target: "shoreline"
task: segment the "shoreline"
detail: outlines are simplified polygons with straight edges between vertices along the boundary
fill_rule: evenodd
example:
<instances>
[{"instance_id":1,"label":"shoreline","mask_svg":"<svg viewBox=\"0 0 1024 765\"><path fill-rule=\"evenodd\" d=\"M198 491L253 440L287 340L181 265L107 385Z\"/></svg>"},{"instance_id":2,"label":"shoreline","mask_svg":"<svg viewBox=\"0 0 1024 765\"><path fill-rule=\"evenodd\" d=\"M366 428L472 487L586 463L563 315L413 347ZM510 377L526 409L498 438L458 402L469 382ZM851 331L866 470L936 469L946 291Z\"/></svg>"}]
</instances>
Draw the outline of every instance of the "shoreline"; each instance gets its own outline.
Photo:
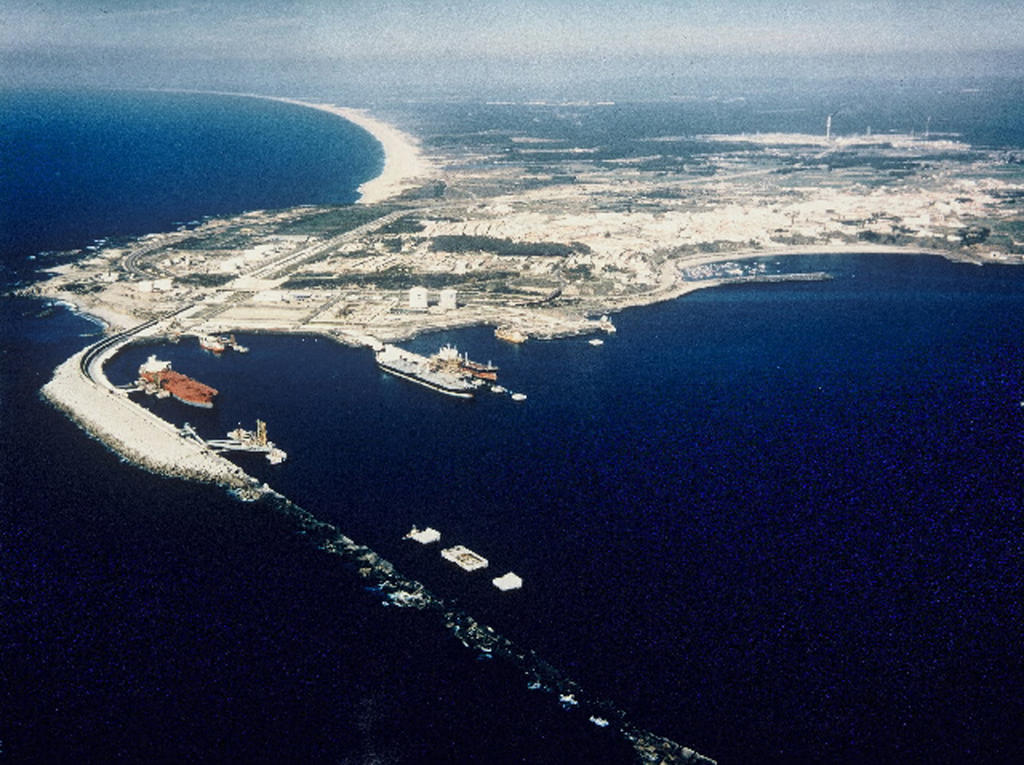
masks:
<instances>
[{"instance_id":1,"label":"shoreline","mask_svg":"<svg viewBox=\"0 0 1024 765\"><path fill-rule=\"evenodd\" d=\"M283 97L264 96L252 94L252 97L300 106L313 109L337 116L356 125L367 132L381 145L384 155L383 167L377 176L361 184L358 188L360 196L356 204L372 204L384 201L414 187L433 171L432 163L423 156L417 140L393 126L370 115L367 110L305 101Z\"/></svg>"},{"instance_id":2,"label":"shoreline","mask_svg":"<svg viewBox=\"0 0 1024 765\"><path fill-rule=\"evenodd\" d=\"M146 338L161 337L172 315L126 333L111 344L108 337L77 352L60 364L39 395L75 423L80 429L131 465L159 475L221 486L240 501L268 501L274 509L295 518L319 549L356 566L356 574L382 595L382 605L432 612L450 634L481 656L499 658L527 678L531 687L542 690L565 706L577 707L612 729L633 747L639 760L714 765L715 761L686 746L632 723L627 714L613 703L588 693L582 686L539 657L454 604L431 593L422 582L404 576L392 563L371 549L354 541L332 524L319 520L315 515L245 472L241 467L196 442L183 437L176 427L139 405L110 383L102 370L105 363L127 345ZM92 352L99 352L93 361L88 360ZM95 375L88 371L95 364Z\"/></svg>"},{"instance_id":3,"label":"shoreline","mask_svg":"<svg viewBox=\"0 0 1024 765\"><path fill-rule=\"evenodd\" d=\"M384 201L413 187L434 171L434 163L423 156L417 139L393 126L372 116L367 109L341 106L325 102L316 102L282 96L229 91L167 88L142 89L154 92L185 93L238 97L272 101L308 108L334 115L352 123L366 131L381 145L384 156L383 165L378 175L360 184L357 190L361 196L354 204L372 204Z\"/></svg>"}]
</instances>

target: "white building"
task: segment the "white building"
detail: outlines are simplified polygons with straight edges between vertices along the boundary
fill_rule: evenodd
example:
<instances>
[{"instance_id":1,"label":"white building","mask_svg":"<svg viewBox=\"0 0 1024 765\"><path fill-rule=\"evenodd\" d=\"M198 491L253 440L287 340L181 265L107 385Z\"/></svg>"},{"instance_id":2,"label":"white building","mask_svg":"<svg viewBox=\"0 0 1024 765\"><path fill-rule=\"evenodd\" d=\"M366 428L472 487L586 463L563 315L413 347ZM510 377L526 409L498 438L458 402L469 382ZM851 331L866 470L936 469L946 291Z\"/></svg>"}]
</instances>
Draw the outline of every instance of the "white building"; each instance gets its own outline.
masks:
<instances>
[{"instance_id":1,"label":"white building","mask_svg":"<svg viewBox=\"0 0 1024 765\"><path fill-rule=\"evenodd\" d=\"M440 300L439 305L442 310L455 310L457 307L457 290L452 288L441 289L440 296Z\"/></svg>"},{"instance_id":2,"label":"white building","mask_svg":"<svg viewBox=\"0 0 1024 765\"><path fill-rule=\"evenodd\" d=\"M426 310L428 307L428 295L426 287L412 287L409 292L409 308L413 310Z\"/></svg>"}]
</instances>

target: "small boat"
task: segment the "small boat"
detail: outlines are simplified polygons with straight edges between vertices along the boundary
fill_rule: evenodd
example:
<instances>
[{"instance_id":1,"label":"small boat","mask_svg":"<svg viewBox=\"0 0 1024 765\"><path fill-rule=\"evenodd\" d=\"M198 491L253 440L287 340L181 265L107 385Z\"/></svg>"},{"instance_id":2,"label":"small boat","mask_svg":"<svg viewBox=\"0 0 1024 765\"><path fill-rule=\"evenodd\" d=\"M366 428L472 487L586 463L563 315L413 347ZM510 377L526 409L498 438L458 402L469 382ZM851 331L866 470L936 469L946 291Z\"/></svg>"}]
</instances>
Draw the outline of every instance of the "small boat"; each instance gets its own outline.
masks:
<instances>
[{"instance_id":1,"label":"small boat","mask_svg":"<svg viewBox=\"0 0 1024 765\"><path fill-rule=\"evenodd\" d=\"M527 394L521 393L512 393L510 398L514 401L523 401L527 399Z\"/></svg>"},{"instance_id":2,"label":"small boat","mask_svg":"<svg viewBox=\"0 0 1024 765\"><path fill-rule=\"evenodd\" d=\"M603 340L599 338L594 338L587 341L592 346L600 346L604 344Z\"/></svg>"}]
</instances>

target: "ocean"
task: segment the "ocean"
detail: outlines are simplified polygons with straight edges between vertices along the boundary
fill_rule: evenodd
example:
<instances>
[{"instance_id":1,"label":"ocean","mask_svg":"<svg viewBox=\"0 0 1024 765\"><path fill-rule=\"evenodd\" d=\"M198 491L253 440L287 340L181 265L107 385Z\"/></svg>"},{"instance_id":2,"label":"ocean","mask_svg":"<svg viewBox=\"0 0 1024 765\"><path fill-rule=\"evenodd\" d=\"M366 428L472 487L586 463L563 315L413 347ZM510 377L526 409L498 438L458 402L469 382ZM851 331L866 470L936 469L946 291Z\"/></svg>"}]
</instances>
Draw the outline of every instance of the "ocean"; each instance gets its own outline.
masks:
<instances>
[{"instance_id":1,"label":"ocean","mask_svg":"<svg viewBox=\"0 0 1024 765\"><path fill-rule=\"evenodd\" d=\"M162 416L212 437L261 417L289 459L277 467L251 456L239 463L312 514L376 551L441 597L529 650L637 724L725 762L1010 761L1020 750L1021 527L1024 269L949 263L936 257L800 255L793 268L829 272L831 281L727 286L615 315L618 332L597 348L578 338L508 347L483 328L424 335L404 345L425 353L447 342L501 367L502 383L529 396L454 400L379 373L369 353L314 338L239 335L252 352L214 357L188 342L129 348L107 366L112 380L126 383L150 352L223 391L211 412L140 398ZM434 613L387 607L346 561L320 551L293 517L268 503L239 503L221 490L155 476L123 463L37 397L54 366L96 336L97 326L58 307L8 297L2 301L3 503L3 638L0 749L13 761L203 760L621 762L631 757L625 742L531 684L520 668L463 647ZM402 536L412 524L428 525L490 558L486 576L465 574ZM202 97L204 119L233 134L253 116L249 100ZM270 206L346 199L376 161L363 136L341 153L370 154L360 170L314 199L273 199ZM29 278L32 242L5 251L11 280ZM144 122L180 110L182 96L147 94L153 108L134 113ZM190 210L140 222L155 229L215 211L200 195ZM66 241L129 235L137 230L96 230L86 214ZM292 120L295 108L265 103L261 131ZM508 569L524 577L522 591L500 594L488 581ZM238 188L255 187L263 169L256 162L234 170ZM299 130L332 134L340 120L330 118ZM129 221L141 205L115 197ZM235 211L260 206L237 192Z\"/></svg>"}]
</instances>

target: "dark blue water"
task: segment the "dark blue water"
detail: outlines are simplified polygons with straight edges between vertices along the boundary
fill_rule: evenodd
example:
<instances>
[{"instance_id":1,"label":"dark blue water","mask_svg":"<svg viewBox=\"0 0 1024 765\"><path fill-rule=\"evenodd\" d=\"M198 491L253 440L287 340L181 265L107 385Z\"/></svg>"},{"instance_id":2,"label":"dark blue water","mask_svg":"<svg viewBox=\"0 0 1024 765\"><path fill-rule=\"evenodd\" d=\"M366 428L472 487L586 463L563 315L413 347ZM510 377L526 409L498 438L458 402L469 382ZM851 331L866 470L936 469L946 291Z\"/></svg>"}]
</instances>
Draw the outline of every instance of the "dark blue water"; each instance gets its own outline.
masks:
<instances>
[{"instance_id":1,"label":"dark blue water","mask_svg":"<svg viewBox=\"0 0 1024 765\"><path fill-rule=\"evenodd\" d=\"M1024 272L1010 268L958 266L934 258L877 257L803 259L801 266L834 272L834 282L721 289L617 316L619 333L598 349L579 339L508 347L482 329L426 336L408 345L426 352L449 340L503 366L502 382L530 396L520 404L489 394L471 404L449 399L377 372L368 353L310 339L244 336L253 353L215 358L193 343L159 348L160 356L224 391L216 410L202 413L164 400L155 407L171 421L190 421L210 438L259 415L291 458L277 469L249 460L246 467L504 633L532 647L592 690L621 702L649 726L731 761L915 757L948 746L996 755L1010 751L1019 670L1011 647L1021 633L1019 537L1024 368L1018 352L1024 329ZM497 574L511 567L527 580L523 592L501 596L481 577L468 577L400 536L413 524L429 524L488 556ZM125 352L109 367L114 380L128 382L152 347Z\"/></svg>"},{"instance_id":2,"label":"dark blue water","mask_svg":"<svg viewBox=\"0 0 1024 765\"><path fill-rule=\"evenodd\" d=\"M0 160L0 246L5 262L41 251L84 247L94 238L142 234L170 228L203 217L305 204L342 204L356 201L356 186L380 172L382 157L379 146L365 131L335 116L298 106L252 98L183 93L2 91L0 95Z\"/></svg>"},{"instance_id":3,"label":"dark blue water","mask_svg":"<svg viewBox=\"0 0 1024 765\"><path fill-rule=\"evenodd\" d=\"M1011 761L1020 750L1021 528L1024 272L1012 268L961 266L928 257L805 258L800 266L833 273L833 281L723 288L615 316L619 332L598 349L576 339L507 347L484 328L420 337L407 347L428 352L447 341L502 366L502 383L530 397L520 404L490 393L470 403L447 398L377 372L369 353L310 338L242 336L252 353L212 357L193 343L129 349L109 365L111 378L126 382L150 352L223 391L211 412L146 399L161 415L212 436L261 416L290 460L275 468L254 457L239 462L295 501L394 562L406 573L555 664L594 695L611 699L636 722L726 762ZM20 760L195 758L433 761L624 761L622 743L562 709L499 661L479 662L426 613L382 608L348 568L308 544L290 518L262 504L239 504L218 490L159 478L123 464L35 397L53 366L83 344L92 326L63 312L40 316L40 304L6 300L1 371L4 432L19 448L3 450L4 707L3 752ZM490 558L489 575L467 575L401 537L412 523L429 524ZM488 579L511 568L526 580L523 591L501 595Z\"/></svg>"}]
</instances>

